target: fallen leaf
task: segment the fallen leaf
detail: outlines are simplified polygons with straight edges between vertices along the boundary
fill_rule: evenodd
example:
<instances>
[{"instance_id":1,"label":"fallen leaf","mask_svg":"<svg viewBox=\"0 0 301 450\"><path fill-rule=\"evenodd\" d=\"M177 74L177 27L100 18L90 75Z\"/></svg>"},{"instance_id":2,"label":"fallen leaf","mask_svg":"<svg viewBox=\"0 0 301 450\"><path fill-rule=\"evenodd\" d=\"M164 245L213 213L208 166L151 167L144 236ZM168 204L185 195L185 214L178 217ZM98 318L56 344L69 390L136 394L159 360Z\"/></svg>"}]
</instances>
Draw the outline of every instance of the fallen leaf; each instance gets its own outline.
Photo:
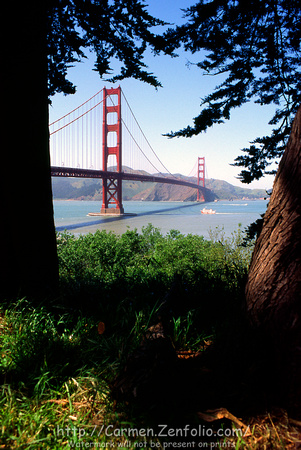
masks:
<instances>
[{"instance_id":1,"label":"fallen leaf","mask_svg":"<svg viewBox=\"0 0 301 450\"><path fill-rule=\"evenodd\" d=\"M104 333L105 329L105 325L103 321L102 323L101 320L98 324L97 331L98 329L98 334L100 334L100 335Z\"/></svg>"}]
</instances>

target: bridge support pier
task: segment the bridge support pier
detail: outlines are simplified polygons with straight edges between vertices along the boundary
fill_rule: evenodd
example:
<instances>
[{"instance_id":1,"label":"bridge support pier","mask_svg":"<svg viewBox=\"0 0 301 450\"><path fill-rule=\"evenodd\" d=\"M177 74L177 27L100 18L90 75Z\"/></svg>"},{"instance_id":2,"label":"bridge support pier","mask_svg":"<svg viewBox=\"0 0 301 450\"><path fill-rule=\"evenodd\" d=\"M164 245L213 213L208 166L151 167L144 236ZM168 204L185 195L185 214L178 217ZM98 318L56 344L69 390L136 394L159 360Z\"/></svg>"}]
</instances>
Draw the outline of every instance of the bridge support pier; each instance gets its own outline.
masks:
<instances>
[{"instance_id":1,"label":"bridge support pier","mask_svg":"<svg viewBox=\"0 0 301 450\"><path fill-rule=\"evenodd\" d=\"M120 215L124 213L124 209L122 203L122 179L121 175L122 169L122 140L121 117L121 89L119 85L119 88L103 89L103 142L102 146L103 154L103 171L108 171L108 159L110 155L114 155L116 158L116 163L117 167L116 172L121 174L116 177L110 176L103 178L103 201L101 210L101 214ZM109 146L108 137L109 133L111 136L111 140L115 145ZM110 113L111 119L107 120ZM117 99L116 102L112 98Z\"/></svg>"},{"instance_id":2,"label":"bridge support pier","mask_svg":"<svg viewBox=\"0 0 301 450\"><path fill-rule=\"evenodd\" d=\"M119 215L124 213L124 209L122 203L122 180L121 176L117 176L117 178L111 177L107 177L103 178L103 202L101 210L101 214ZM111 204L116 206L110 207Z\"/></svg>"}]
</instances>

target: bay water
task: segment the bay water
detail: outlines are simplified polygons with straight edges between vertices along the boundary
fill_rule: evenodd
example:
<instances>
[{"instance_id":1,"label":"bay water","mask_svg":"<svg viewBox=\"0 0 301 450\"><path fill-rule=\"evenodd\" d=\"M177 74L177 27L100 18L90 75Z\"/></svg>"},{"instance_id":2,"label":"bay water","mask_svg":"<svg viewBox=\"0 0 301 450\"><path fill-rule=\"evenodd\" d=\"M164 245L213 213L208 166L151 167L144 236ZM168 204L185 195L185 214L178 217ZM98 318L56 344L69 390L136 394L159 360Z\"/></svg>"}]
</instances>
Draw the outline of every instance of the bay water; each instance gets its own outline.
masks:
<instances>
[{"instance_id":1,"label":"bay water","mask_svg":"<svg viewBox=\"0 0 301 450\"><path fill-rule=\"evenodd\" d=\"M266 210L268 200L245 200L221 201L203 204L194 202L157 202L127 201L123 202L125 214L121 216L87 216L91 212L100 212L101 202L91 201L80 201L54 200L54 218L57 231L67 230L77 235L102 230L112 231L120 235L130 229L136 229L140 232L143 226L147 226L149 223L158 228L165 234L172 229L177 230L186 235L191 234L203 235L206 239L210 238L209 231L218 228L223 228L226 236L230 236L233 231L237 230L240 225L243 229L257 220ZM204 207L215 210L216 214L202 214L201 211Z\"/></svg>"}]
</instances>

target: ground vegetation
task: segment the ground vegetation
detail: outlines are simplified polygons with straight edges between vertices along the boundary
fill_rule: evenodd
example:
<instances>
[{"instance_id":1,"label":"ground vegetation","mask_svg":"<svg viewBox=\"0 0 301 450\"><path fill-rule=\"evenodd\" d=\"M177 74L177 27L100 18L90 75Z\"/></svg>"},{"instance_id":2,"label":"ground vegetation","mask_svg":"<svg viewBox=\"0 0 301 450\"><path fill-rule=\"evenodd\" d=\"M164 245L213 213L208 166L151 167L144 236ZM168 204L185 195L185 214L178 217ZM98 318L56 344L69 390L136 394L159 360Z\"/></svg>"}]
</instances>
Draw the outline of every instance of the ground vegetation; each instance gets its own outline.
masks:
<instances>
[{"instance_id":1,"label":"ground vegetation","mask_svg":"<svg viewBox=\"0 0 301 450\"><path fill-rule=\"evenodd\" d=\"M227 239L222 230L213 229L209 240L193 235L184 236L174 229L164 236L159 230L149 225L140 233L133 229L120 236L104 231L77 237L69 233L57 234L61 295L56 300L35 302L25 298L2 305L0 317L1 362L0 367L1 386L0 407L1 427L0 448L36 449L45 448L57 449L94 445L116 448L160 448L192 442L241 448L259 448L262 442L269 448L282 448L300 441L300 423L287 415L284 409L268 409L271 383L267 379L268 358L255 335L250 345L243 309L243 291L252 248L241 245L244 239L240 229ZM168 430L200 427L211 432L227 430L222 436L143 436L143 430L150 429L158 433L158 423L166 424Z\"/></svg>"}]
</instances>

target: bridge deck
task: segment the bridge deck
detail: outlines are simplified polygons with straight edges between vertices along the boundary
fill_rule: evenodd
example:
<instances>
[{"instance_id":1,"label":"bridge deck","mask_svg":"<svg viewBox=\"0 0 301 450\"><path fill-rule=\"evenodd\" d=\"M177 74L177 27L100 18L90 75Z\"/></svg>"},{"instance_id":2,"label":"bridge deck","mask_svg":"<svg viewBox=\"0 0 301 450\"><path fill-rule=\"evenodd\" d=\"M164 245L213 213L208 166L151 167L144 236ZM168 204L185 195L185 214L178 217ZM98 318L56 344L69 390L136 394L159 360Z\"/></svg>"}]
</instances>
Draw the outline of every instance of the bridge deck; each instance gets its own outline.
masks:
<instances>
[{"instance_id":1,"label":"bridge deck","mask_svg":"<svg viewBox=\"0 0 301 450\"><path fill-rule=\"evenodd\" d=\"M121 178L122 180L145 181L149 182L164 183L186 186L201 190L206 192L206 188L203 187L191 182L174 178L158 176L137 174L138 173L116 172L106 171L91 169L73 168L65 167L51 166L51 176L58 177L67 177L90 178L111 178L116 179Z\"/></svg>"}]
</instances>

